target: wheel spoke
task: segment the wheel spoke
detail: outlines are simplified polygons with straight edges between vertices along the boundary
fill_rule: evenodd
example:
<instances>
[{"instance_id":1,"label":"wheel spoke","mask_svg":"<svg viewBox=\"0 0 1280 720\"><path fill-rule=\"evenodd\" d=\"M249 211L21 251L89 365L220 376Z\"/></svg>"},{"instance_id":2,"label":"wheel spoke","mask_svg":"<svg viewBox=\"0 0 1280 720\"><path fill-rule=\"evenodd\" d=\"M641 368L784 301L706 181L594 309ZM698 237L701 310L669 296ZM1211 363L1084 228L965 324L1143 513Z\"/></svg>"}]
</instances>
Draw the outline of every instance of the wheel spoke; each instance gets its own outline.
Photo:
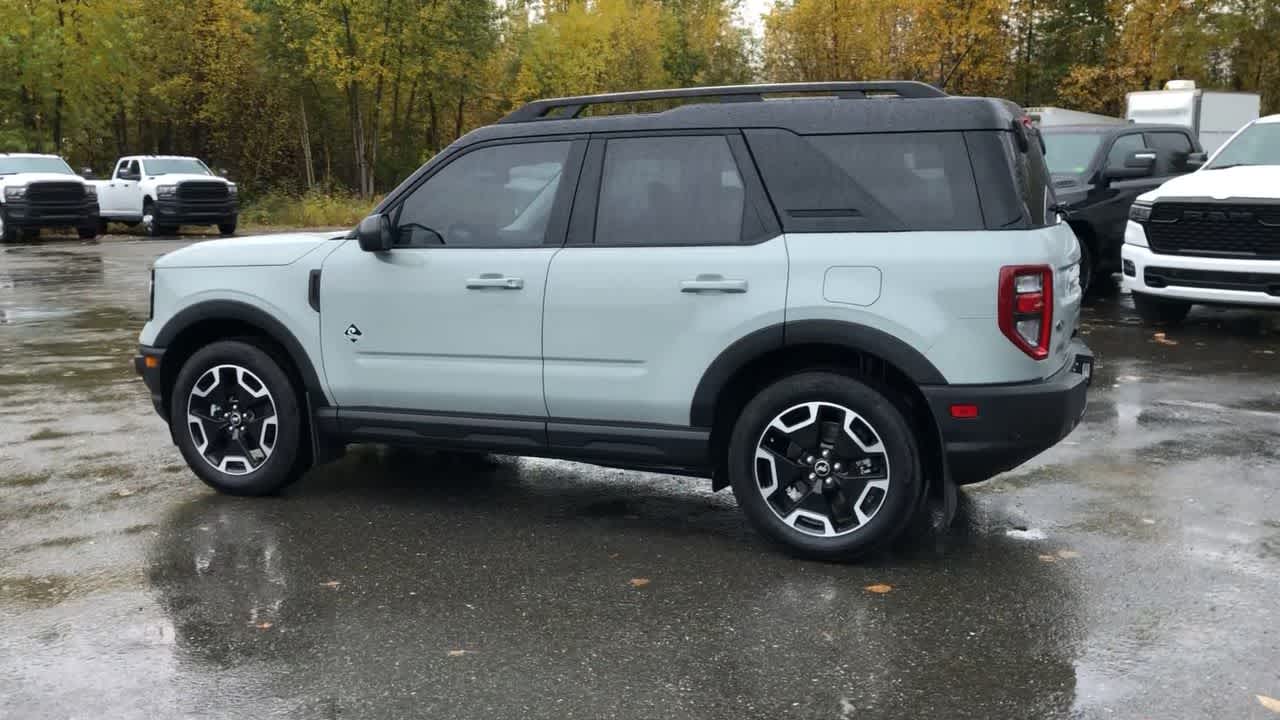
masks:
<instances>
[{"instance_id":1,"label":"wheel spoke","mask_svg":"<svg viewBox=\"0 0 1280 720\"><path fill-rule=\"evenodd\" d=\"M188 397L187 414L188 432L197 449L209 465L221 472L233 475L245 475L255 471L264 464L274 450L279 429L276 406L270 390L260 377L247 368L233 364L220 364L207 369L195 382Z\"/></svg>"},{"instance_id":2,"label":"wheel spoke","mask_svg":"<svg viewBox=\"0 0 1280 720\"><path fill-rule=\"evenodd\" d=\"M855 531L871 520L879 510L888 491L890 474L888 457L881 437L868 420L849 408L833 403L812 401L793 406L779 413L763 430L756 449L755 474L761 496L780 519L798 532L826 537L843 535Z\"/></svg>"}]
</instances>

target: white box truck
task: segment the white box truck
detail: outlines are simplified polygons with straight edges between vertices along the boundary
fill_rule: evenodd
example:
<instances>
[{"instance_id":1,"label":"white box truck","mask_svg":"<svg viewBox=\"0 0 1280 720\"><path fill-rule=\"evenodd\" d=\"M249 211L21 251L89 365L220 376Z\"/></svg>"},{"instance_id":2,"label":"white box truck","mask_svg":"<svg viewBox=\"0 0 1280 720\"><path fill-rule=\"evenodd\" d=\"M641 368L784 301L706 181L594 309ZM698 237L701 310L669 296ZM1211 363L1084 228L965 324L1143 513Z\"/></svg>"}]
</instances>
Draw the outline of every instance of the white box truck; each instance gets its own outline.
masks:
<instances>
[{"instance_id":1,"label":"white box truck","mask_svg":"<svg viewBox=\"0 0 1280 720\"><path fill-rule=\"evenodd\" d=\"M1260 95L1255 93L1210 91L1197 88L1193 80L1172 80L1167 82L1164 90L1129 92L1126 98L1126 120L1138 123L1174 124L1189 127L1198 137L1205 152L1211 155L1239 129L1260 116Z\"/></svg>"},{"instance_id":2,"label":"white box truck","mask_svg":"<svg viewBox=\"0 0 1280 720\"><path fill-rule=\"evenodd\" d=\"M1115 125L1124 124L1125 120L1121 118L1105 115L1049 106L1025 107L1027 114L1037 126L1048 127L1066 125Z\"/></svg>"}]
</instances>

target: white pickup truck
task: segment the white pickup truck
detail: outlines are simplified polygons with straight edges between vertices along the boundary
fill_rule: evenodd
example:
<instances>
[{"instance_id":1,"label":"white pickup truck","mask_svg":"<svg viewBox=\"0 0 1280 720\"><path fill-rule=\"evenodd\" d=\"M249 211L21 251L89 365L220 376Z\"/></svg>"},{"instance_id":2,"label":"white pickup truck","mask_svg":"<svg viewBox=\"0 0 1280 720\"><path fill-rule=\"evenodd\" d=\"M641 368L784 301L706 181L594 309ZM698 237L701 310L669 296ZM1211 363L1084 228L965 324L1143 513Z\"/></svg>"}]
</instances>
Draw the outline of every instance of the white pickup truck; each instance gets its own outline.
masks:
<instances>
[{"instance_id":1,"label":"white pickup truck","mask_svg":"<svg viewBox=\"0 0 1280 720\"><path fill-rule=\"evenodd\" d=\"M109 179L92 181L97 188L102 230L105 234L107 222L120 222L132 225L141 224L147 236L173 235L181 225L216 225L222 235L231 235L236 231L238 213L236 184L214 174L201 160L192 157L148 155L122 157L116 163Z\"/></svg>"},{"instance_id":2,"label":"white pickup truck","mask_svg":"<svg viewBox=\"0 0 1280 720\"><path fill-rule=\"evenodd\" d=\"M81 238L88 239L96 237L99 224L96 188L76 175L63 159L57 156L21 153L0 153L0 240L6 242L34 238L43 227L75 227Z\"/></svg>"}]
</instances>

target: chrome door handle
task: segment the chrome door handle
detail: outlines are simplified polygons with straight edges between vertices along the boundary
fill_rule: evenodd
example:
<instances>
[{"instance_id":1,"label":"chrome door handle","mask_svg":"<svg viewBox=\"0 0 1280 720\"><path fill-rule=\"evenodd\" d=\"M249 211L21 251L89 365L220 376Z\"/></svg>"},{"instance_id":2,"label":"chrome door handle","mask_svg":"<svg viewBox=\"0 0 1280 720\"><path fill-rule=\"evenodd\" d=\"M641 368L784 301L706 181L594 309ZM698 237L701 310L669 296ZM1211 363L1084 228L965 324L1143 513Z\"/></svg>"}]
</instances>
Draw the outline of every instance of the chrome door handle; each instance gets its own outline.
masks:
<instances>
[{"instance_id":1,"label":"chrome door handle","mask_svg":"<svg viewBox=\"0 0 1280 720\"><path fill-rule=\"evenodd\" d=\"M519 290L523 288L524 282L522 278L510 277L497 273L485 273L478 277L468 278L465 285L469 289L490 289Z\"/></svg>"},{"instance_id":2,"label":"chrome door handle","mask_svg":"<svg viewBox=\"0 0 1280 720\"><path fill-rule=\"evenodd\" d=\"M748 288L748 282L744 279L727 279L717 274L700 274L695 279L682 281L680 285L681 292L690 293L746 293Z\"/></svg>"}]
</instances>

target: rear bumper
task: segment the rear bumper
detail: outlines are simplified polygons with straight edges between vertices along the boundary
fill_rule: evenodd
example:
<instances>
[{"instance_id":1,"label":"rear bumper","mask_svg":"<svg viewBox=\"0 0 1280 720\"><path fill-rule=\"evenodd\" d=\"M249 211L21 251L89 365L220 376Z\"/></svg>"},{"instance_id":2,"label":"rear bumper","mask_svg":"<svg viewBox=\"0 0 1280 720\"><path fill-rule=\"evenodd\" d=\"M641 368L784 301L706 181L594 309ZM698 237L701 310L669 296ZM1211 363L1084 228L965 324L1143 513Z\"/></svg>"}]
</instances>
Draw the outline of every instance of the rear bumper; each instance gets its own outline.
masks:
<instances>
[{"instance_id":1,"label":"rear bumper","mask_svg":"<svg viewBox=\"0 0 1280 720\"><path fill-rule=\"evenodd\" d=\"M164 405L163 396L162 369L163 349L140 345L138 354L133 360L135 370L149 390L154 407L157 413L167 421L169 413Z\"/></svg>"},{"instance_id":2,"label":"rear bumper","mask_svg":"<svg viewBox=\"0 0 1280 720\"><path fill-rule=\"evenodd\" d=\"M165 222L179 224L217 224L234 218L237 214L238 209L236 200L214 201L191 201L162 199L157 201L155 205L157 217Z\"/></svg>"},{"instance_id":3,"label":"rear bumper","mask_svg":"<svg viewBox=\"0 0 1280 720\"><path fill-rule=\"evenodd\" d=\"M6 201L0 209L4 214L6 223L18 227L30 228L53 227L77 227L96 226L99 214L99 207L96 200L89 200L82 202L28 202L24 200L16 201Z\"/></svg>"},{"instance_id":4,"label":"rear bumper","mask_svg":"<svg viewBox=\"0 0 1280 720\"><path fill-rule=\"evenodd\" d=\"M958 485L979 482L1018 466L1056 444L1075 428L1083 415L1093 368L1093 353L1079 340L1072 342L1072 360L1054 375L1041 381L1014 384L927 386L922 389L939 428L951 476ZM978 407L976 417L958 418L952 416L952 405L970 405Z\"/></svg>"}]
</instances>

